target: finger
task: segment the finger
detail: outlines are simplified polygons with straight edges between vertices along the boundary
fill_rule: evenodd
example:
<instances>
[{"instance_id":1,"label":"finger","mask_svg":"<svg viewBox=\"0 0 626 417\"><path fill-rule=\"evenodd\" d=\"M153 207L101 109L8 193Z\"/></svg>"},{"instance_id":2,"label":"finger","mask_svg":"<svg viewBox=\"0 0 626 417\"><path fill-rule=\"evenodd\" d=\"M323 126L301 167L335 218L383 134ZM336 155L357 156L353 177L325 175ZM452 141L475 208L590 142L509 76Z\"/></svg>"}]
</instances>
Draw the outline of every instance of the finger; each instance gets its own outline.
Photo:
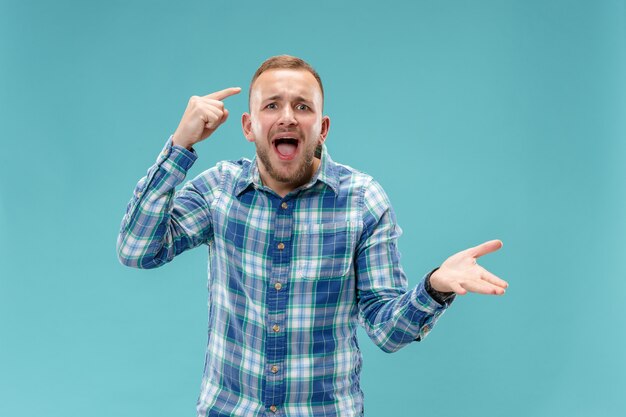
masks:
<instances>
[{"instance_id":1,"label":"finger","mask_svg":"<svg viewBox=\"0 0 626 417\"><path fill-rule=\"evenodd\" d=\"M207 107L204 111L202 116L204 121L207 126L212 125L216 125L214 124L219 123L223 116L223 111L214 107Z\"/></svg>"},{"instance_id":2,"label":"finger","mask_svg":"<svg viewBox=\"0 0 626 417\"><path fill-rule=\"evenodd\" d=\"M218 100L222 100L230 96L237 94L241 92L241 88L239 87L232 87L216 92L212 93L203 97Z\"/></svg>"},{"instance_id":3,"label":"finger","mask_svg":"<svg viewBox=\"0 0 626 417\"><path fill-rule=\"evenodd\" d=\"M472 257L477 258L482 256L496 251L500 249L504 244L499 240L491 240L474 247L470 249L470 253Z\"/></svg>"},{"instance_id":4,"label":"finger","mask_svg":"<svg viewBox=\"0 0 626 417\"><path fill-rule=\"evenodd\" d=\"M228 116L229 113L227 109L224 109L222 113L216 121L211 123L207 123L205 127L208 129L216 129L220 126L227 120Z\"/></svg>"},{"instance_id":5,"label":"finger","mask_svg":"<svg viewBox=\"0 0 626 417\"><path fill-rule=\"evenodd\" d=\"M202 106L203 108L207 108L211 107L223 110L224 106L223 102L219 100L213 99L206 97L202 97L202 101L198 104L198 106Z\"/></svg>"},{"instance_id":6,"label":"finger","mask_svg":"<svg viewBox=\"0 0 626 417\"><path fill-rule=\"evenodd\" d=\"M493 285L484 281L467 281L463 282L462 286L468 291L475 293L490 295L501 295L505 292L503 288Z\"/></svg>"},{"instance_id":7,"label":"finger","mask_svg":"<svg viewBox=\"0 0 626 417\"><path fill-rule=\"evenodd\" d=\"M502 288L506 288L508 287L508 283L482 267L479 267L481 271L481 279L482 279L494 285L498 286Z\"/></svg>"}]
</instances>

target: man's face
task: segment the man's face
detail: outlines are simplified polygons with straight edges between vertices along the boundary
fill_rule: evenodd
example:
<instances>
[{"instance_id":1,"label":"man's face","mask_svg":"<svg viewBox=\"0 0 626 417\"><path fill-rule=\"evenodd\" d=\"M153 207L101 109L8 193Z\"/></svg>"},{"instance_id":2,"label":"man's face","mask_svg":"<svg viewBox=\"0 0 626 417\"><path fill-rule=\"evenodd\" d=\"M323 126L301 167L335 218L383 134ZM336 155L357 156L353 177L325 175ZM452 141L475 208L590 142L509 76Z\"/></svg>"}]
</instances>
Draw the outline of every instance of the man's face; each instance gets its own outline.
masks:
<instances>
[{"instance_id":1,"label":"man's face","mask_svg":"<svg viewBox=\"0 0 626 417\"><path fill-rule=\"evenodd\" d=\"M288 192L308 182L319 165L319 160L314 157L316 147L324 142L331 122L327 116L322 116L323 101L320 87L312 74L305 70L274 69L263 72L255 81L251 87L250 102L250 114L246 113L242 116L242 128L247 139L255 143L258 157L260 174L264 183L277 192L284 191Z\"/></svg>"}]
</instances>

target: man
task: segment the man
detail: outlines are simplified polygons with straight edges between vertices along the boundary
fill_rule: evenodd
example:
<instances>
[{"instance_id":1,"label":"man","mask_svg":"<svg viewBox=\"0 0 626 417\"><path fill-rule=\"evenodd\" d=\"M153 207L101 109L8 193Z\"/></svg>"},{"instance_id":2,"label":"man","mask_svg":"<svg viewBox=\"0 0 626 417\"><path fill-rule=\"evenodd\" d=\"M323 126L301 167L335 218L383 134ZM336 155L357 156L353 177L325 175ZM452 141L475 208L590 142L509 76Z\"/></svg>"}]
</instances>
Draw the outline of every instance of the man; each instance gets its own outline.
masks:
<instances>
[{"instance_id":1,"label":"man","mask_svg":"<svg viewBox=\"0 0 626 417\"><path fill-rule=\"evenodd\" d=\"M410 342L423 339L456 295L471 292L502 295L508 284L476 264L476 258L501 248L501 241L491 241L454 255L412 289L407 289L407 280L401 268L396 242L400 234L389 200L378 183L365 174L332 161L324 144L330 125L330 117L322 115L324 94L320 77L309 64L292 56L277 56L264 62L251 80L248 112L241 117L244 136L256 145L256 159L220 163L185 184L177 194L173 192L197 157L193 146L211 135L230 116L222 100L241 91L233 87L202 97L192 97L177 128L148 174L139 182L122 223L117 249L122 263L131 267L157 268L185 250L204 244L209 246L209 335L201 393L196 407L199 416L363 416L363 395L359 385L361 358L356 335L357 324L361 322L371 339L386 352L394 352Z\"/></svg>"}]
</instances>

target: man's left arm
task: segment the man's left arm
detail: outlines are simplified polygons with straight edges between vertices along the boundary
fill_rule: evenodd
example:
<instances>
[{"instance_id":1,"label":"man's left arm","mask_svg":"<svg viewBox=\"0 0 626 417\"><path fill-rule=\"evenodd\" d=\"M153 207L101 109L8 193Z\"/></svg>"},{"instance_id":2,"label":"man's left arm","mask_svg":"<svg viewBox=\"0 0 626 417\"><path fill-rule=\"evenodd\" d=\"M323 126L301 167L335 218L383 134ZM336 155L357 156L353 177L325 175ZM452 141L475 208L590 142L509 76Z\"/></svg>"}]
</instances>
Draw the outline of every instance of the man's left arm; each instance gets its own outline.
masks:
<instances>
[{"instance_id":1,"label":"man's left arm","mask_svg":"<svg viewBox=\"0 0 626 417\"><path fill-rule=\"evenodd\" d=\"M383 351L393 352L414 341L423 339L433 327L441 315L452 302L456 294L463 294L468 291L487 293L503 293L506 283L493 276L487 276L490 286L496 285L501 291L482 285L484 270L467 258L494 251L492 242L486 247L476 247L452 256L438 268L429 273L413 289L408 289L406 276L400 265L400 256L397 246L397 241L401 234L388 198L380 185L373 180L365 189L363 203L363 232L356 250L355 270L357 277L357 296L361 320L368 335Z\"/></svg>"}]
</instances>

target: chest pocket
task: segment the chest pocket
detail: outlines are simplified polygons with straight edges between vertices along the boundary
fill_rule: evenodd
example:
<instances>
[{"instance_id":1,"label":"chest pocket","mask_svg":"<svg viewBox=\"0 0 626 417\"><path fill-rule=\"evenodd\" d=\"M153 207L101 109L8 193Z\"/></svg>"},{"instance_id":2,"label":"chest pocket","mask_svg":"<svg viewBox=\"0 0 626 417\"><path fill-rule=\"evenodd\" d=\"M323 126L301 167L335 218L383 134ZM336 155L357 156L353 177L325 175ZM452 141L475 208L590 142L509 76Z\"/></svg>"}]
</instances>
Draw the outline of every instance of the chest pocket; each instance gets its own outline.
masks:
<instances>
[{"instance_id":1,"label":"chest pocket","mask_svg":"<svg viewBox=\"0 0 626 417\"><path fill-rule=\"evenodd\" d=\"M340 278L348 274L352 266L355 247L356 232L358 225L356 221L349 220L341 222L313 224L307 224L296 227L297 234L294 243L294 258L293 267L296 278L312 280L317 279Z\"/></svg>"}]
</instances>

